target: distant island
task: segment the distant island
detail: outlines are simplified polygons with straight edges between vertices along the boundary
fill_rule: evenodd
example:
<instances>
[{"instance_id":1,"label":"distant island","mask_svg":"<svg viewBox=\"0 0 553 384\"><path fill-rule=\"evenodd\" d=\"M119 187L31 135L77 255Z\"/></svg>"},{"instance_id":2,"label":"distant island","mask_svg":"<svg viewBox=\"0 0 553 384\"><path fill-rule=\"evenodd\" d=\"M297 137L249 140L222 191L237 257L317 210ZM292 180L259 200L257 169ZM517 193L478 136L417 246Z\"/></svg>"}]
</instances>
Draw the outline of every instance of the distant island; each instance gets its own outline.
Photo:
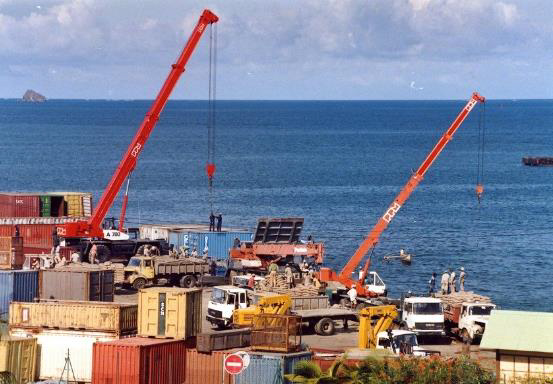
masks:
<instances>
[{"instance_id":1,"label":"distant island","mask_svg":"<svg viewBox=\"0 0 553 384\"><path fill-rule=\"evenodd\" d=\"M23 94L22 100L28 102L42 102L46 101L46 97L38 93L33 90L27 90L24 95Z\"/></svg>"}]
</instances>

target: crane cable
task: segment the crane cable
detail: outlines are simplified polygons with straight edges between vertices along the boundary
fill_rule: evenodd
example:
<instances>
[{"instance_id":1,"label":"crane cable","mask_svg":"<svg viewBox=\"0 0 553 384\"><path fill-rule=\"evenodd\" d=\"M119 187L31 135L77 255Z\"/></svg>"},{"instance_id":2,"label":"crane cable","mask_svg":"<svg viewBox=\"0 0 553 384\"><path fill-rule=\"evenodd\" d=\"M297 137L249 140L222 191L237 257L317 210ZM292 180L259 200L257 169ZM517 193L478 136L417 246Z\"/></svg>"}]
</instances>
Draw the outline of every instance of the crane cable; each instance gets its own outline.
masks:
<instances>
[{"instance_id":1,"label":"crane cable","mask_svg":"<svg viewBox=\"0 0 553 384\"><path fill-rule=\"evenodd\" d=\"M209 73L208 96L208 116L207 120L208 134L208 145L206 171L208 178L208 199L211 213L213 213L214 206L213 177L216 169L214 161L215 151L215 117L216 95L216 73L217 51L217 24L210 24L209 49Z\"/></svg>"},{"instance_id":2,"label":"crane cable","mask_svg":"<svg viewBox=\"0 0 553 384\"><path fill-rule=\"evenodd\" d=\"M476 189L476 193L478 200L479 205L482 198L483 190L484 168L484 161L485 139L485 122L486 120L485 116L486 106L485 108L485 101L480 107L479 115L478 128L478 143L477 166Z\"/></svg>"}]
</instances>

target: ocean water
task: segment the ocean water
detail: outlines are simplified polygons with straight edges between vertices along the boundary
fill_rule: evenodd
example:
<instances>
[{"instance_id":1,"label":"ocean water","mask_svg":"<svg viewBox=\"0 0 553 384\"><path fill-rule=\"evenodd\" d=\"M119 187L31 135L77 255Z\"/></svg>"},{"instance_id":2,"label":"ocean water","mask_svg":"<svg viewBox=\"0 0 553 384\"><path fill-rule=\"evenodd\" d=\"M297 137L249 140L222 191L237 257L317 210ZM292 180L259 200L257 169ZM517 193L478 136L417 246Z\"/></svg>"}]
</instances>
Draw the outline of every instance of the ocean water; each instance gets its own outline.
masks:
<instances>
[{"instance_id":1,"label":"ocean water","mask_svg":"<svg viewBox=\"0 0 553 384\"><path fill-rule=\"evenodd\" d=\"M361 101L357 102L275 101L220 101L217 112L216 143L215 208L223 214L223 225L253 228L259 216L305 216L305 233L326 244L326 265L341 268L459 112L467 101ZM489 295L503 308L553 311L553 258L550 253L553 243L553 167L524 167L520 159L527 155L553 155L553 100L487 101L484 182L484 200L479 204L475 196L478 146L478 109L474 110L381 237L373 256L373 265L386 282L393 297L405 291L425 292L430 273L463 266L467 272L466 289ZM84 101L52 100L42 104L27 104L12 99L0 101L0 191L76 190L93 192L96 202L149 107L151 101ZM209 208L205 165L207 157L206 101L173 101L168 104L141 155L131 181L128 212L129 223L207 223ZM383 260L383 256L399 253L400 247L415 255L411 267ZM119 196L110 214L118 216L121 201Z\"/></svg>"}]
</instances>

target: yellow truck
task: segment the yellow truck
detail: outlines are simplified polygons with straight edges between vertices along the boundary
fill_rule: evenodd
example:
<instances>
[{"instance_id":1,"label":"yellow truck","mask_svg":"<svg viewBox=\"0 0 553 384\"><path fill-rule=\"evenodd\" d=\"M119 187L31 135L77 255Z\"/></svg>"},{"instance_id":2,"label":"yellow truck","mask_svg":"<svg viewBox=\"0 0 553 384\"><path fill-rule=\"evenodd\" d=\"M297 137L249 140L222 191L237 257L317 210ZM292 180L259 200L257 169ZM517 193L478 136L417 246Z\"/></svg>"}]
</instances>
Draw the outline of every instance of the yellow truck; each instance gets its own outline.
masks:
<instances>
[{"instance_id":1,"label":"yellow truck","mask_svg":"<svg viewBox=\"0 0 553 384\"><path fill-rule=\"evenodd\" d=\"M200 277L211 272L211 263L206 260L192 257L174 258L167 256L135 256L130 259L128 264L124 269L123 285L131 286L137 290L147 286L156 285L154 286L173 284L186 288L190 288L195 286Z\"/></svg>"}]
</instances>

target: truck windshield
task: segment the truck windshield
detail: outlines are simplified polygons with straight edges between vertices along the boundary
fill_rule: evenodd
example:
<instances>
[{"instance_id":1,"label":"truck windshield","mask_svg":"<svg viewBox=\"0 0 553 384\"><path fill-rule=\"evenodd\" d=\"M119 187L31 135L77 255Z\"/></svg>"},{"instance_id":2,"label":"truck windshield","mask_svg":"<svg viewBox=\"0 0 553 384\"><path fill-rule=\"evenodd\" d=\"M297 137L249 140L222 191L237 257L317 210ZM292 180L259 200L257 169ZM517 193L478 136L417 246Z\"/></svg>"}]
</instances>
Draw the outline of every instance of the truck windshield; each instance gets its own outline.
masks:
<instances>
[{"instance_id":1,"label":"truck windshield","mask_svg":"<svg viewBox=\"0 0 553 384\"><path fill-rule=\"evenodd\" d=\"M415 334L402 334L404 335L399 335L394 337L394 342L396 346L397 347L398 347L403 343L413 346L418 346L417 338Z\"/></svg>"},{"instance_id":2,"label":"truck windshield","mask_svg":"<svg viewBox=\"0 0 553 384\"><path fill-rule=\"evenodd\" d=\"M225 303L225 291L224 291L220 289L213 289L212 294L211 300L216 303Z\"/></svg>"},{"instance_id":3,"label":"truck windshield","mask_svg":"<svg viewBox=\"0 0 553 384\"><path fill-rule=\"evenodd\" d=\"M140 261L141 263L140 259L132 258L131 258L128 264L128 266L133 267L139 267L140 265Z\"/></svg>"},{"instance_id":4,"label":"truck windshield","mask_svg":"<svg viewBox=\"0 0 553 384\"><path fill-rule=\"evenodd\" d=\"M494 308L490 306L474 306L470 308L470 314L473 315L478 315L485 316L490 315L491 311Z\"/></svg>"},{"instance_id":5,"label":"truck windshield","mask_svg":"<svg viewBox=\"0 0 553 384\"><path fill-rule=\"evenodd\" d=\"M422 314L429 315L442 314L442 308L441 303L435 303L429 302L431 303L414 303L413 306L415 315L416 314Z\"/></svg>"}]
</instances>

